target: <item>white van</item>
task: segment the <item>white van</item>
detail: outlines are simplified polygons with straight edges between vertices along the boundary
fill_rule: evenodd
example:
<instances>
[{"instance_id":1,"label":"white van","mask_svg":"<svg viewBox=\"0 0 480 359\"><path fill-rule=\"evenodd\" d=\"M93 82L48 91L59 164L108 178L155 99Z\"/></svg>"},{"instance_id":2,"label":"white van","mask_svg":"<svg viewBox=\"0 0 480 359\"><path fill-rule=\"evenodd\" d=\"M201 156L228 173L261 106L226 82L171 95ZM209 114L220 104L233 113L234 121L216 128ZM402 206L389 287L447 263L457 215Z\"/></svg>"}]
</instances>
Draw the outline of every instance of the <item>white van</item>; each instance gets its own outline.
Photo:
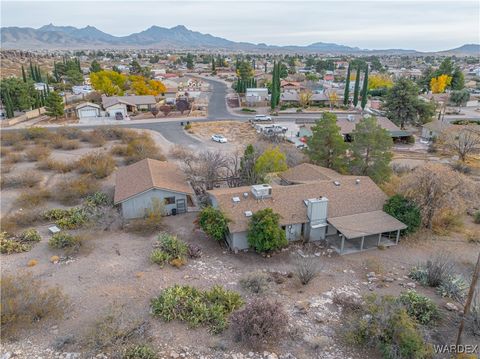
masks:
<instances>
[{"instance_id":1,"label":"white van","mask_svg":"<svg viewBox=\"0 0 480 359\"><path fill-rule=\"evenodd\" d=\"M257 121L270 121L272 120L270 116L264 115L255 115L254 119L252 120Z\"/></svg>"}]
</instances>

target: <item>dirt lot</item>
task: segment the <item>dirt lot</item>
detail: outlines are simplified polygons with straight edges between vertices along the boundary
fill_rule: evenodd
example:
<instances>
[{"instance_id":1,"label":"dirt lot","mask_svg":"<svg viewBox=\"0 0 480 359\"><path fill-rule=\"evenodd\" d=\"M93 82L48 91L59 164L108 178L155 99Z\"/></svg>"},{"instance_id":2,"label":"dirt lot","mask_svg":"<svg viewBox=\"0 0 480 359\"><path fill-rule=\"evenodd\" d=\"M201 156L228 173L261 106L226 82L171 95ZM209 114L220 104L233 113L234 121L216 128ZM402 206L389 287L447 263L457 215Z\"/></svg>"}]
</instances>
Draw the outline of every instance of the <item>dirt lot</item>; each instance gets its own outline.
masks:
<instances>
[{"instance_id":1,"label":"dirt lot","mask_svg":"<svg viewBox=\"0 0 480 359\"><path fill-rule=\"evenodd\" d=\"M19 358L31 358L35 354L47 358L61 357L48 351L57 338L70 333L79 342L95 320L106 315L112 307L120 307L129 314L147 320L153 345L163 357L173 357L180 352L185 357L225 358L235 353L247 354L253 350L234 341L229 331L219 335L211 335L204 329L189 329L185 324L177 322L165 323L149 316L149 301L164 288L176 284L187 284L206 289L217 283L239 292L245 297L252 297L239 286L239 278L255 271L276 271L284 273L292 271L291 254L301 248L296 244L270 258L265 258L253 253L231 253L196 229L194 222L196 214L188 214L165 218L166 230L177 235L188 243L193 243L201 247L203 254L200 259L190 260L180 270L167 265L162 269L148 260L155 236L141 237L117 231L99 233L85 245L81 252L68 260L55 264L49 263L49 258L56 253L47 246L48 235L45 227L40 228L43 239L29 252L2 257L2 273L13 273L26 270L49 285L59 285L72 300L70 309L64 321L40 322L18 342L3 344L3 351L17 352ZM267 346L263 350L275 353L281 357L314 358L375 358L374 353L360 351L356 348L346 348L336 334L339 324L340 309L331 303L331 293L335 288L360 293L398 294L406 289L401 285L411 281L404 277L410 267L429 258L433 252L446 251L453 253L460 267L467 272L472 269L479 247L468 243L456 235L450 238L424 239L402 244L383 251L376 250L339 257L320 247L315 248L319 262L323 263L322 273L306 286L302 286L295 278L287 278L283 284L271 283L268 297L280 302L287 309L292 334L275 347ZM442 309L444 318L434 331L437 337L453 342L458 316ZM373 270L390 275L395 280L391 283L384 283L377 288L367 284L366 273ZM417 287L418 291L432 298L443 308L447 301L435 294L433 290ZM67 352L81 352L82 348L72 343ZM26 264L31 259L39 260L37 265L27 269ZM305 342L316 343L320 343L318 348ZM464 340L473 344L472 337Z\"/></svg>"},{"instance_id":2,"label":"dirt lot","mask_svg":"<svg viewBox=\"0 0 480 359\"><path fill-rule=\"evenodd\" d=\"M258 135L249 123L233 121L223 121L219 122L195 122L191 124L191 128L188 132L204 141L211 141L211 136L215 134L222 135L228 139L228 144L236 146L254 143L258 140Z\"/></svg>"}]
</instances>

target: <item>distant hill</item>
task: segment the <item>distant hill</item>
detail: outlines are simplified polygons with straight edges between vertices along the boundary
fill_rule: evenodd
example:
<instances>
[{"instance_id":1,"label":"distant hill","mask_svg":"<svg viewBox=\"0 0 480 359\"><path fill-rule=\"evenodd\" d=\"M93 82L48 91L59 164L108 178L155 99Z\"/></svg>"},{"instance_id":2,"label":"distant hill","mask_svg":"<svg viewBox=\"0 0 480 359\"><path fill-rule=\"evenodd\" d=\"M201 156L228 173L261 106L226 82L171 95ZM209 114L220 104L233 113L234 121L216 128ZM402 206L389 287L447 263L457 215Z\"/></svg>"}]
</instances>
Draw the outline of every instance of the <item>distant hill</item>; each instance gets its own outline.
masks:
<instances>
[{"instance_id":1,"label":"distant hill","mask_svg":"<svg viewBox=\"0 0 480 359\"><path fill-rule=\"evenodd\" d=\"M305 46L276 46L243 42L235 42L219 37L190 30L181 25L170 28L153 26L141 32L119 37L108 34L92 26L87 26L83 28L78 28L71 26L57 26L50 24L38 28L4 27L0 29L2 49L71 49L94 48L143 48L166 49L212 49L236 51L267 52L293 52L343 54L398 54L419 53L415 50L395 49L373 50L364 49L331 43L318 42ZM469 44L445 52L463 54L471 54L478 53L480 45L476 44Z\"/></svg>"},{"instance_id":2,"label":"distant hill","mask_svg":"<svg viewBox=\"0 0 480 359\"><path fill-rule=\"evenodd\" d=\"M465 45L452 49L438 52L440 53L451 54L460 54L458 55L464 54L462 55L480 56L480 44L465 44Z\"/></svg>"}]
</instances>

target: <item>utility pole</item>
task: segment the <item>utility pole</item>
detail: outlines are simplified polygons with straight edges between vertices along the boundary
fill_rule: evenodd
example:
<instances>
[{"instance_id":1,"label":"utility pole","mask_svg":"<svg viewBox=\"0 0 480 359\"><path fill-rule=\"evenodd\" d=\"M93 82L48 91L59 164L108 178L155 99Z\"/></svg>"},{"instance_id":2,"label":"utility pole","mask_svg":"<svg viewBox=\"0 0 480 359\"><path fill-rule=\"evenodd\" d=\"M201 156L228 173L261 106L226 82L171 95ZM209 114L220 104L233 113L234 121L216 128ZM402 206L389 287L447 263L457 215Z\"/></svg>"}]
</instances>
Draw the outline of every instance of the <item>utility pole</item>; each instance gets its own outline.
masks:
<instances>
[{"instance_id":1,"label":"utility pole","mask_svg":"<svg viewBox=\"0 0 480 359\"><path fill-rule=\"evenodd\" d=\"M461 339L462 333L464 328L465 320L469 312L476 286L479 277L480 267L480 251L479 253L477 261L472 277L472 279L469 290L460 324L456 342L457 349L461 343Z\"/></svg>"}]
</instances>

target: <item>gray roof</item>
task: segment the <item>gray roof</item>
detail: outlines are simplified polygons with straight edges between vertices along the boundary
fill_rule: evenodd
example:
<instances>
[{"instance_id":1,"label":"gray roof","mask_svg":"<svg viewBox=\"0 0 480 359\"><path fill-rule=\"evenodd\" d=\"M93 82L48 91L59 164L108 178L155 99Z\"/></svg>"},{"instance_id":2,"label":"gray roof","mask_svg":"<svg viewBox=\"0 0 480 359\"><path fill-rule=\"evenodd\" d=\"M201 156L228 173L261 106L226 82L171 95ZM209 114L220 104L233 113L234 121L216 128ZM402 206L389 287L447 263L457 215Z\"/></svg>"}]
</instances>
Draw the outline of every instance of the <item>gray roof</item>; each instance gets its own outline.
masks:
<instances>
[{"instance_id":1,"label":"gray roof","mask_svg":"<svg viewBox=\"0 0 480 359\"><path fill-rule=\"evenodd\" d=\"M155 105L157 102L154 96L150 95L143 95L141 96L133 95L131 96L102 96L102 104L104 108L109 107L118 103L122 103L133 106L146 105Z\"/></svg>"}]
</instances>

